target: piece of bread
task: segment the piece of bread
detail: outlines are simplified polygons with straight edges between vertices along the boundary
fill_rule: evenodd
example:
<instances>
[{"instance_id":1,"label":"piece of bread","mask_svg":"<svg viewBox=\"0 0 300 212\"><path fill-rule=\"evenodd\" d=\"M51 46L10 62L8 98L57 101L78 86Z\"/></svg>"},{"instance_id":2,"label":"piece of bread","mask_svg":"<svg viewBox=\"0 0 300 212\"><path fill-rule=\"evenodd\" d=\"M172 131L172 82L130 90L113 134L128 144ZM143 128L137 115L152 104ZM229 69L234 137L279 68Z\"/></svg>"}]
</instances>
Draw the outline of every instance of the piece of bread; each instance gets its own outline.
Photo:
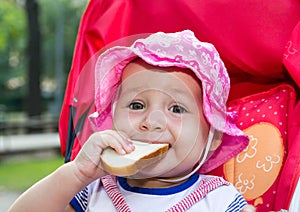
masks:
<instances>
[{"instance_id":1,"label":"piece of bread","mask_svg":"<svg viewBox=\"0 0 300 212\"><path fill-rule=\"evenodd\" d=\"M168 150L169 146L168 144L152 144L143 142L133 141L132 142L135 147L135 150L129 154L121 155L116 152L116 151L109 147L104 150L101 155L101 164L103 169L109 173L118 176L130 176L136 174L139 170L144 168L150 165L164 157Z\"/></svg>"}]
</instances>

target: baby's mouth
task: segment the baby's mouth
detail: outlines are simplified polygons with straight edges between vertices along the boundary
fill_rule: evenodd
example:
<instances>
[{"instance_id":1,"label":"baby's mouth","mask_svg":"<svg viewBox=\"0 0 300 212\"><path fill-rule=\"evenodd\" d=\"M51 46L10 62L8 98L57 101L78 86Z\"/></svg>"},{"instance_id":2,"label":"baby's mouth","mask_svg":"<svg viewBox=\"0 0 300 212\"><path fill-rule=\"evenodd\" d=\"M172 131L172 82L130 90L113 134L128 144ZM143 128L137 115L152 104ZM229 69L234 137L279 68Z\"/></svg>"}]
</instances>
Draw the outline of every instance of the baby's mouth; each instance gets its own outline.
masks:
<instances>
[{"instance_id":1,"label":"baby's mouth","mask_svg":"<svg viewBox=\"0 0 300 212\"><path fill-rule=\"evenodd\" d=\"M132 138L128 140L131 141L136 141L149 144L168 144L169 146L169 148L171 148L171 144L169 142L161 141L153 140L139 139Z\"/></svg>"}]
</instances>

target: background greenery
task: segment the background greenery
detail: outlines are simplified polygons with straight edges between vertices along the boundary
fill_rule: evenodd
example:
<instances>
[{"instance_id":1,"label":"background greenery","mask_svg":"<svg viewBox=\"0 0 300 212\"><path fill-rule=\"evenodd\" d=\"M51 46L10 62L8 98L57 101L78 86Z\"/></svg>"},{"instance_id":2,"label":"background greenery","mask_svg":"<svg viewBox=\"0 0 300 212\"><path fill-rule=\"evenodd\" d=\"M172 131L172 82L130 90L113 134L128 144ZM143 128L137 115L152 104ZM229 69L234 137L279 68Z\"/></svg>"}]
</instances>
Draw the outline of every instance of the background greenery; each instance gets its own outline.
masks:
<instances>
[{"instance_id":1,"label":"background greenery","mask_svg":"<svg viewBox=\"0 0 300 212\"><path fill-rule=\"evenodd\" d=\"M1 0L0 7L0 128L1 126L0 136L6 135L7 131L3 130L11 120L27 123L28 118L26 115L26 105L28 101L29 74L28 55L29 26L26 6L28 2L33 2L38 6L39 12L37 16L41 38L40 43L41 49L39 59L41 64L39 81L42 101L42 119L50 117L58 118L62 102L66 84L66 80L70 69L77 32L82 14L89 0ZM19 155L17 160L4 160L0 156L0 190L13 190L22 191L30 186L37 181L50 173L63 163L62 157L57 154L51 157L28 157L24 158L24 155Z\"/></svg>"},{"instance_id":2,"label":"background greenery","mask_svg":"<svg viewBox=\"0 0 300 212\"><path fill-rule=\"evenodd\" d=\"M63 164L63 158L59 156L54 157L50 157L42 159L37 160L36 158L29 158L24 160L8 161L0 161L0 190L7 190L18 191L22 192L39 180L46 176L52 172L61 165Z\"/></svg>"},{"instance_id":3,"label":"background greenery","mask_svg":"<svg viewBox=\"0 0 300 212\"><path fill-rule=\"evenodd\" d=\"M67 77L71 64L74 45L81 16L87 4L88 0L34 0L39 7L38 20L40 28L41 42L41 70L40 85L42 100L43 113L49 113L55 116L59 113L63 97ZM28 89L28 24L25 5L28 0L1 0L0 9L0 95L0 112L25 112L26 96ZM59 68L58 64L62 64Z\"/></svg>"}]
</instances>

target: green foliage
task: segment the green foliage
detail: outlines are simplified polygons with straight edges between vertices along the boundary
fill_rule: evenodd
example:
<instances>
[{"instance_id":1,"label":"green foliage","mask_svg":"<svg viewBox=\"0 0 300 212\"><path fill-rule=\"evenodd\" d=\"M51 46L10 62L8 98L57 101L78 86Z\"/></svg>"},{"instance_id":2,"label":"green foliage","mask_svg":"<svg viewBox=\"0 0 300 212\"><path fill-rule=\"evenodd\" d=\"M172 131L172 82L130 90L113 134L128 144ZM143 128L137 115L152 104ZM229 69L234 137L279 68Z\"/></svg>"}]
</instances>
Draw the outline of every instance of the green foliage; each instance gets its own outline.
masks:
<instances>
[{"instance_id":1,"label":"green foliage","mask_svg":"<svg viewBox=\"0 0 300 212\"><path fill-rule=\"evenodd\" d=\"M32 185L39 180L43 178L52 172L61 165L63 164L63 160L60 156L55 158L47 159L32 159L21 161L10 162L0 163L0 189L10 190L23 191Z\"/></svg>"},{"instance_id":2,"label":"green foliage","mask_svg":"<svg viewBox=\"0 0 300 212\"><path fill-rule=\"evenodd\" d=\"M1 69L0 82L6 81L13 77L20 76L22 72L22 56L24 52L26 45L26 19L25 14L23 9L14 3L10 1L3 1L0 5L0 26L1 30L0 37L0 65Z\"/></svg>"},{"instance_id":3,"label":"green foliage","mask_svg":"<svg viewBox=\"0 0 300 212\"><path fill-rule=\"evenodd\" d=\"M25 24L26 19L25 14L23 8L20 7L15 3L11 1L2 1L0 5L0 24L1 28L0 41L0 50L1 52L5 50L10 49L16 50L24 48L25 40L24 34Z\"/></svg>"},{"instance_id":4,"label":"green foliage","mask_svg":"<svg viewBox=\"0 0 300 212\"><path fill-rule=\"evenodd\" d=\"M52 101L56 86L56 69L55 65L57 61L55 57L57 46L64 47L62 48L63 53L60 59L63 64L63 69L64 73L61 74L63 80L57 83L65 85L67 76L70 68L73 54L73 50L77 33L78 27L82 13L86 6L88 0L37 0L39 7L39 20L41 31L41 53L42 55L41 86L43 97L43 104L47 104ZM24 101L26 100L28 71L27 62L27 41L28 35L27 18L25 8L25 4L26 0L1 0L0 7L0 30L1 28L0 38L0 105L5 105L8 111L20 111L24 110ZM60 40L60 44L57 45L57 32L60 26L63 31Z\"/></svg>"},{"instance_id":5,"label":"green foliage","mask_svg":"<svg viewBox=\"0 0 300 212\"><path fill-rule=\"evenodd\" d=\"M21 97L24 93L24 89L21 88L24 84L25 70L25 62L24 57L26 46L26 18L25 13L22 7L18 6L15 2L11 1L2 1L0 5L0 26L1 30L0 37L0 97L0 104L4 104L10 102L16 103L16 100L19 105L21 101Z\"/></svg>"},{"instance_id":6,"label":"green foliage","mask_svg":"<svg viewBox=\"0 0 300 212\"><path fill-rule=\"evenodd\" d=\"M64 46L63 50L64 60L65 58L64 66L65 74L68 73L70 68L73 54L73 50L80 20L83 11L86 5L87 0L55 0L57 1L49 0L39 0L40 6L40 17L41 29L43 44L43 65L44 69L43 76L53 78L55 73L54 74L55 66L55 43L57 40L57 31L60 24L63 24L63 42Z\"/></svg>"}]
</instances>

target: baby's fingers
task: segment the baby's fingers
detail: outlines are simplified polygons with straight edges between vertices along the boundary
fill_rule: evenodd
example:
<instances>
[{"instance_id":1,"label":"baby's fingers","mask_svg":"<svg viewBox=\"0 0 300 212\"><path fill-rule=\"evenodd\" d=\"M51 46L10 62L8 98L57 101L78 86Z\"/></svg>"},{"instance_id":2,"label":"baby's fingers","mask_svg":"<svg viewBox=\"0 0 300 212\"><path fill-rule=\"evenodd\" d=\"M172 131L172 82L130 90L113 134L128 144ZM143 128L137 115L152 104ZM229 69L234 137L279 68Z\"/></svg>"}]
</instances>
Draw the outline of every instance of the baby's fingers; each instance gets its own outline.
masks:
<instances>
[{"instance_id":1,"label":"baby's fingers","mask_svg":"<svg viewBox=\"0 0 300 212\"><path fill-rule=\"evenodd\" d=\"M111 131L111 136L115 139L110 140L110 146L118 153L123 155L131 152L134 150L134 146L130 140L127 136L127 135L121 132Z\"/></svg>"},{"instance_id":2,"label":"baby's fingers","mask_svg":"<svg viewBox=\"0 0 300 212\"><path fill-rule=\"evenodd\" d=\"M132 152L135 149L131 141L130 143L128 136L125 134L124 133L111 130L106 130L108 131L102 131L104 132L94 134L93 138L93 142L97 143L102 150L106 148L106 147L110 147L114 149L117 153L122 154L124 154Z\"/></svg>"},{"instance_id":3,"label":"baby's fingers","mask_svg":"<svg viewBox=\"0 0 300 212\"><path fill-rule=\"evenodd\" d=\"M125 134L122 134L116 131L110 130L101 132L97 132L91 135L88 140L83 146L81 150L74 161L79 173L78 176L83 181L87 181L91 179L96 179L101 176L105 174L101 167L101 155L104 149L108 147L114 148L116 152L120 154L125 154L130 152L134 150L134 147Z\"/></svg>"}]
</instances>

